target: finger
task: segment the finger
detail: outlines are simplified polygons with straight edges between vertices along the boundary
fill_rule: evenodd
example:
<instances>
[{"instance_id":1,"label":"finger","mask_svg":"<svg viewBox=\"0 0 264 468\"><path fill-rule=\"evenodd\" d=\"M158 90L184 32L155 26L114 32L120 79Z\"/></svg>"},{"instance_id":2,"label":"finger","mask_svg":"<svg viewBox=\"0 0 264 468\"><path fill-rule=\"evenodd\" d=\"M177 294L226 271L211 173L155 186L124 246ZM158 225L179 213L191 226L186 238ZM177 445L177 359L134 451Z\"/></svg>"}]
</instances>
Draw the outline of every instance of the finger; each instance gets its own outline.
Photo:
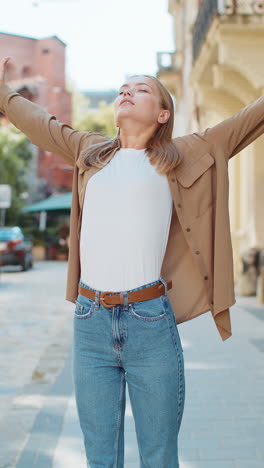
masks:
<instances>
[{"instance_id":1,"label":"finger","mask_svg":"<svg viewBox=\"0 0 264 468\"><path fill-rule=\"evenodd\" d=\"M7 57L3 59L0 64L0 78L3 82L4 81L6 69L7 64L10 59L11 61L11 57Z\"/></svg>"},{"instance_id":2,"label":"finger","mask_svg":"<svg viewBox=\"0 0 264 468\"><path fill-rule=\"evenodd\" d=\"M5 58L1 60L1 66L5 66L10 59L11 61L11 57L5 57Z\"/></svg>"}]
</instances>

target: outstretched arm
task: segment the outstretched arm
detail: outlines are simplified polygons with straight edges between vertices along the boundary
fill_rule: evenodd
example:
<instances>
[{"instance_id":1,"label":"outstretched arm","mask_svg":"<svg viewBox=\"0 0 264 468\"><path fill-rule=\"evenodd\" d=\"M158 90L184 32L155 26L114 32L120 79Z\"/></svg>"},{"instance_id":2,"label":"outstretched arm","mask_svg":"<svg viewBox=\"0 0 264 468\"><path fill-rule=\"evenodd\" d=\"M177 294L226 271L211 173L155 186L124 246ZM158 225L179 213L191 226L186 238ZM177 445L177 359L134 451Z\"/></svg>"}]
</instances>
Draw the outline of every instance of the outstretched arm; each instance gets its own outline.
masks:
<instances>
[{"instance_id":1,"label":"outstretched arm","mask_svg":"<svg viewBox=\"0 0 264 468\"><path fill-rule=\"evenodd\" d=\"M7 64L10 58L8 57L0 61L0 112L4 113L12 123L28 137L32 143L45 150L56 153L62 156L67 163L74 166L76 160L79 152L84 145L88 146L98 141L99 133L91 132L83 132L72 129L70 126L57 120L55 116L50 114L38 105L31 102L5 84L5 73ZM101 136L103 142L104 137Z\"/></svg>"},{"instance_id":2,"label":"outstretched arm","mask_svg":"<svg viewBox=\"0 0 264 468\"><path fill-rule=\"evenodd\" d=\"M234 156L255 140L257 138L264 133L264 96L261 96L250 104L242 109L231 117L227 118L211 128L208 128L203 132L197 134L211 145L216 146L220 146L224 151L225 156L227 160Z\"/></svg>"}]
</instances>

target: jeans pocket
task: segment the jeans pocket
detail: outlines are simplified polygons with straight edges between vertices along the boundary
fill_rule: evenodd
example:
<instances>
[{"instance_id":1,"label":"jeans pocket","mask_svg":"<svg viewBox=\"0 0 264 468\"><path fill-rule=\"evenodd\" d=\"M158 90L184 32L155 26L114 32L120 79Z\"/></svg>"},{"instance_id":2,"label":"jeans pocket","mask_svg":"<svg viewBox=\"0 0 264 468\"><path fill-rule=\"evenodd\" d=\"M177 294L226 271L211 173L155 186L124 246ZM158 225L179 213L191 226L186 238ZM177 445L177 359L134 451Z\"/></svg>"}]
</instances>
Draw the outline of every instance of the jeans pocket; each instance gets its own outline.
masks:
<instances>
[{"instance_id":1,"label":"jeans pocket","mask_svg":"<svg viewBox=\"0 0 264 468\"><path fill-rule=\"evenodd\" d=\"M153 322L161 319L167 316L168 314L167 308L166 304L162 301L161 296L156 298L155 298L144 301L133 302L129 304L129 309L128 314L139 320Z\"/></svg>"},{"instance_id":2,"label":"jeans pocket","mask_svg":"<svg viewBox=\"0 0 264 468\"><path fill-rule=\"evenodd\" d=\"M79 298L80 294L75 302L75 305L74 316L79 319L86 319L91 317L93 313L94 309L94 302L92 299L86 298L83 301L80 297Z\"/></svg>"}]
</instances>

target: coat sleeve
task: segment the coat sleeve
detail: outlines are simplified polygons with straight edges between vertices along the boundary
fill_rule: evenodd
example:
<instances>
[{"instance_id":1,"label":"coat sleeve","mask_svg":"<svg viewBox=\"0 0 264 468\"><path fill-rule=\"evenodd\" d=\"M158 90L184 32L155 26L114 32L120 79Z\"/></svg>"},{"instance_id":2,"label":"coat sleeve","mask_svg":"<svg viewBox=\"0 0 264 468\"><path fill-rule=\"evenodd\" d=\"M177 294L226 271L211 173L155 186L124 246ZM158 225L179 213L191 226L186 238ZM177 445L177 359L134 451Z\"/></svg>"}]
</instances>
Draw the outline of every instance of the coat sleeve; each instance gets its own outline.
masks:
<instances>
[{"instance_id":1,"label":"coat sleeve","mask_svg":"<svg viewBox=\"0 0 264 468\"><path fill-rule=\"evenodd\" d=\"M10 122L13 124L27 136L31 142L44 150L59 154L69 165L74 166L79 152L83 147L94 143L94 140L98 140L99 133L93 132L85 132L74 130L70 125L60 122L54 115L50 114L40 106L28 100L5 84L0 86L0 112L6 115ZM93 138L96 134L97 139ZM102 135L102 142L104 138Z\"/></svg>"},{"instance_id":2,"label":"coat sleeve","mask_svg":"<svg viewBox=\"0 0 264 468\"><path fill-rule=\"evenodd\" d=\"M199 134L205 141L211 145L220 145L224 153L227 160L234 156L255 140L257 138L264 133L264 96L261 96L250 104L243 108L235 114L212 127L207 129Z\"/></svg>"}]
</instances>

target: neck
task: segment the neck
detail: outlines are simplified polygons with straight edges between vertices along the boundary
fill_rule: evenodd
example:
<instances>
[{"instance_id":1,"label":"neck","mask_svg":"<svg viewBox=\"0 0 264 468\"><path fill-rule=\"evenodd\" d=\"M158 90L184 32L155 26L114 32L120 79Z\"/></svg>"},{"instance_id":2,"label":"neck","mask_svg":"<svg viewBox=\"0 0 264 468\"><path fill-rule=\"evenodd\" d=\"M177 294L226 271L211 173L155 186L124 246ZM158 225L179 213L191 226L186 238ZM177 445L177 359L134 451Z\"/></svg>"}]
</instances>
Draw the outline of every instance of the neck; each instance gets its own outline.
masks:
<instances>
[{"instance_id":1,"label":"neck","mask_svg":"<svg viewBox=\"0 0 264 468\"><path fill-rule=\"evenodd\" d=\"M150 135L146 135L146 133L142 134L136 134L130 135L132 134L127 134L124 130L120 129L119 140L120 138L120 148L128 148L139 149L143 149L147 148L149 139L150 139L151 133Z\"/></svg>"}]
</instances>

